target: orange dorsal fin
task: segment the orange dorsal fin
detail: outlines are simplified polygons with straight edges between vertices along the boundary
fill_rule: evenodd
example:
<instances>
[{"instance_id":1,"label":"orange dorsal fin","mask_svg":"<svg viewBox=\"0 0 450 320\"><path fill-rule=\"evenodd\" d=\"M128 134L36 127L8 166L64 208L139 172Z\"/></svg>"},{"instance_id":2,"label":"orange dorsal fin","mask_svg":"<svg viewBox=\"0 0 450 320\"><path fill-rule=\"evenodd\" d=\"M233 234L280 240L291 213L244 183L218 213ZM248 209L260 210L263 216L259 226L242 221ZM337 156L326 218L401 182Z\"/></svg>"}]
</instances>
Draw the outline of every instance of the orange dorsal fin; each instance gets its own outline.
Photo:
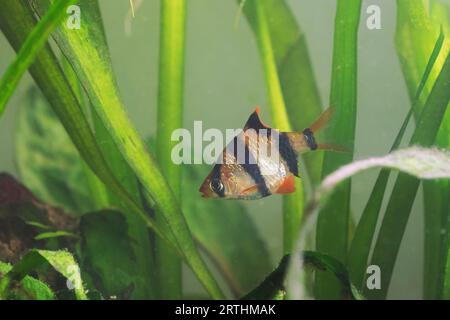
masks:
<instances>
[{"instance_id":1,"label":"orange dorsal fin","mask_svg":"<svg viewBox=\"0 0 450 320\"><path fill-rule=\"evenodd\" d=\"M248 129L252 129L256 130L265 129L271 128L269 126L262 122L259 116L260 112L260 109L258 105L255 109L255 110L249 117L244 127L244 131L246 131Z\"/></svg>"},{"instance_id":2,"label":"orange dorsal fin","mask_svg":"<svg viewBox=\"0 0 450 320\"><path fill-rule=\"evenodd\" d=\"M288 176L284 178L284 179L278 188L275 192L277 194L288 194L294 192L296 188L295 187L295 180L294 175L288 175Z\"/></svg>"},{"instance_id":3,"label":"orange dorsal fin","mask_svg":"<svg viewBox=\"0 0 450 320\"><path fill-rule=\"evenodd\" d=\"M309 128L310 128L313 133L315 133L325 126L326 126L329 121L331 117L333 112L333 109L334 108L330 107L323 112L322 113Z\"/></svg>"}]
</instances>

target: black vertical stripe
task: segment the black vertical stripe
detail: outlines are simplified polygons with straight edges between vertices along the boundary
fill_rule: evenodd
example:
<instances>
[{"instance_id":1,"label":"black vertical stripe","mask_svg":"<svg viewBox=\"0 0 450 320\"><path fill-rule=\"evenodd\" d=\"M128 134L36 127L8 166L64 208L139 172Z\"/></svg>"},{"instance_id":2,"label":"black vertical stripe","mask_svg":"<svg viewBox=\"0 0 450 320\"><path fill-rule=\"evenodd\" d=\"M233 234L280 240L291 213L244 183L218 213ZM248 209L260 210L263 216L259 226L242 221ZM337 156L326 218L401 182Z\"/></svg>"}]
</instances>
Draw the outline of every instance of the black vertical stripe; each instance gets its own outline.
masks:
<instances>
[{"instance_id":1,"label":"black vertical stripe","mask_svg":"<svg viewBox=\"0 0 450 320\"><path fill-rule=\"evenodd\" d=\"M279 135L279 152L281 156L286 163L290 172L296 176L298 177L299 176L298 169L298 162L296 153L291 144L289 138L285 132L281 132Z\"/></svg>"},{"instance_id":2,"label":"black vertical stripe","mask_svg":"<svg viewBox=\"0 0 450 320\"><path fill-rule=\"evenodd\" d=\"M316 150L318 146L317 145L314 135L311 129L309 128L307 128L303 130L303 134L306 142L308 146L311 150Z\"/></svg>"},{"instance_id":3,"label":"black vertical stripe","mask_svg":"<svg viewBox=\"0 0 450 320\"><path fill-rule=\"evenodd\" d=\"M255 164L256 162L251 152L249 152L247 143L246 145L245 143L246 156L248 154L249 157L248 162L246 160L244 164L241 164L242 168L249 174L257 186L260 193L263 197L271 194L267 186L264 178L262 175L258 164Z\"/></svg>"}]
</instances>

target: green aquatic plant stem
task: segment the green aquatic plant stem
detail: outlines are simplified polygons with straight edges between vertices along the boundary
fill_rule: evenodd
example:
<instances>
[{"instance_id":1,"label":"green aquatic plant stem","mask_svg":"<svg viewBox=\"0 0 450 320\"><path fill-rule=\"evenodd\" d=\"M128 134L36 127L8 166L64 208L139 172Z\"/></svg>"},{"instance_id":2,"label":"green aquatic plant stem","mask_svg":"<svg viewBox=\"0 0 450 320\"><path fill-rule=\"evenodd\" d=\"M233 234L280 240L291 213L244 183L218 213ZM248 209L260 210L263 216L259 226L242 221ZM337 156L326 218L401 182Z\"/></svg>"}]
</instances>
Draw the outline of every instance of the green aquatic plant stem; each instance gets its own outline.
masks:
<instances>
[{"instance_id":1,"label":"green aquatic plant stem","mask_svg":"<svg viewBox=\"0 0 450 320\"><path fill-rule=\"evenodd\" d=\"M54 4L47 13L36 26L29 35L21 47L14 61L7 69L0 81L0 116L2 115L9 99L15 90L22 76L33 62L38 52L46 43L48 38L52 32L62 21L66 14L66 8L77 1L75 0L61 0Z\"/></svg>"},{"instance_id":2,"label":"green aquatic plant stem","mask_svg":"<svg viewBox=\"0 0 450 320\"><path fill-rule=\"evenodd\" d=\"M282 131L292 131L287 114L280 82L271 39L271 35L268 27L267 16L264 6L260 2L256 2L255 5L257 21L257 40L263 66L270 110L274 125L274 127ZM285 253L289 253L292 249L299 230L303 214L303 184L301 180L296 179L296 191L292 194L283 197L283 245Z\"/></svg>"},{"instance_id":3,"label":"green aquatic plant stem","mask_svg":"<svg viewBox=\"0 0 450 320\"><path fill-rule=\"evenodd\" d=\"M160 12L160 36L158 100L156 147L156 152L158 163L176 198L181 202L181 165L174 164L171 157L172 148L177 142L171 140L172 132L182 127L183 108L184 70L185 48L186 0L162 0ZM160 298L167 298L176 299L182 297L182 264L178 256L157 238L155 246L155 252L158 268L159 290ZM166 222L163 216L160 212L156 212L156 221Z\"/></svg>"},{"instance_id":4,"label":"green aquatic plant stem","mask_svg":"<svg viewBox=\"0 0 450 320\"><path fill-rule=\"evenodd\" d=\"M330 104L335 110L327 134L336 144L344 146L352 150L354 145L355 135L357 103L357 50L358 30L361 7L361 1L338 0L335 22ZM316 249L320 252L331 255L345 264L348 245L348 233L350 213L350 203L351 185L350 181L346 181L337 188L330 197L330 199L321 211L317 221L316 244ZM341 299L339 284L330 274L317 274L315 287L316 299ZM345 153L327 152L324 157L322 177L324 177L341 166L352 161L353 151Z\"/></svg>"}]
</instances>

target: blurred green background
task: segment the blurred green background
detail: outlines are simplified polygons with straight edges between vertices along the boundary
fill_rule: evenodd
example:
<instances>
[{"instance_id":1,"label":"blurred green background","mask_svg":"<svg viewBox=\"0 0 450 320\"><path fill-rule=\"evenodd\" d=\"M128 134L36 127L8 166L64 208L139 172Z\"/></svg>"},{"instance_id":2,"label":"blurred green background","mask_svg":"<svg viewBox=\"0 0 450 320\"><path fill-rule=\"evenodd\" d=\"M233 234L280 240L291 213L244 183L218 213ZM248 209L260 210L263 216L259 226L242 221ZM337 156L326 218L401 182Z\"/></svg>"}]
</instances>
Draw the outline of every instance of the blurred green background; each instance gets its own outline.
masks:
<instances>
[{"instance_id":1,"label":"blurred green background","mask_svg":"<svg viewBox=\"0 0 450 320\"><path fill-rule=\"evenodd\" d=\"M237 128L242 126L256 104L262 106L262 118L270 124L269 113L266 107L266 96L263 76L255 39L243 16L235 29L234 22L238 7L236 0L191 0L188 4L184 126L191 130L194 120L203 120L203 128ZM358 107L355 158L386 154L410 105L404 80L394 45L394 37L396 14L395 1L363 1L359 40ZM115 69L122 95L130 116L142 136L147 137L155 132L157 98L159 26L159 1L144 0L131 23L131 34L126 33L125 20L130 7L127 0L102 0L100 2ZM290 0L289 4L305 34L320 94L325 108L329 97L335 4L332 0ZM421 191L413 209L398 257L388 298L422 298L423 242L423 221L419 214L422 203ZM281 197L273 196L262 200L244 202L267 243L274 266L282 255ZM16 174L14 154L14 131L18 111L24 101L24 94L32 82L28 74L21 82L11 101L0 124L0 170ZM371 171L360 175L353 179L352 207L354 212L361 212L372 188L377 172ZM366 8L373 3L381 7L382 30L368 30L366 26ZM4 37L0 34L0 75L14 58L14 53ZM202 290L193 276L185 276L186 293L195 293Z\"/></svg>"}]
</instances>

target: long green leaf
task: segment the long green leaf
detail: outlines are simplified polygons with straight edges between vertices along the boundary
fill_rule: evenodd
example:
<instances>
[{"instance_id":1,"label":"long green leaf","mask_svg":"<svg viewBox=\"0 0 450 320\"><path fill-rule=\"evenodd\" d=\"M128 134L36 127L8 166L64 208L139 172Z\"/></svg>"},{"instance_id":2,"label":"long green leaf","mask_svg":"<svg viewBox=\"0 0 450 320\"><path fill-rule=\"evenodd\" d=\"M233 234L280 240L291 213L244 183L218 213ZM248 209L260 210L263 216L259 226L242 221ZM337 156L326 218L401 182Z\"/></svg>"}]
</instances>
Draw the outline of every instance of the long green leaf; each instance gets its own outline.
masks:
<instances>
[{"instance_id":1,"label":"long green leaf","mask_svg":"<svg viewBox=\"0 0 450 320\"><path fill-rule=\"evenodd\" d=\"M387 184L390 174L389 170L385 169L380 171L372 191L360 219L350 246L348 263L349 267L349 272L353 282L360 288L362 287L365 273L370 252L371 244L374 238L376 225L383 200ZM391 152L399 147L414 109L419 102L420 97L438 56L441 50L444 39L444 35L442 33L436 42L435 47L430 57L426 68L416 92L414 100L410 109L404 120L400 129L390 150Z\"/></svg>"},{"instance_id":2,"label":"long green leaf","mask_svg":"<svg viewBox=\"0 0 450 320\"><path fill-rule=\"evenodd\" d=\"M353 148L355 136L357 91L357 38L361 6L361 0L352 1L338 0L335 22L333 58L330 104L335 110L334 117L331 121L328 133L337 144ZM328 254L345 263L348 245L348 230L350 214L350 196L351 186L350 181L346 181L333 193L332 198L321 212L317 224L316 247L318 251ZM331 299L340 297L338 282L328 274L319 274L316 278L316 297L320 299L325 298ZM326 153L324 157L322 176L327 175L338 167L352 161L353 152L348 153Z\"/></svg>"},{"instance_id":3,"label":"long green leaf","mask_svg":"<svg viewBox=\"0 0 450 320\"><path fill-rule=\"evenodd\" d=\"M411 176L400 173L396 180L383 220L371 260L370 264L379 266L383 272L383 276L381 279L381 289L367 292L368 297L376 299L381 299L386 297L394 266L400 245L414 200L419 186L420 181ZM410 141L411 145L418 144L424 146L429 146L433 144L450 100L450 54L448 54L444 64L438 76L417 123L417 127Z\"/></svg>"},{"instance_id":4,"label":"long green leaf","mask_svg":"<svg viewBox=\"0 0 450 320\"><path fill-rule=\"evenodd\" d=\"M34 249L29 252L8 272L0 279L0 297L5 297L8 290L15 282L20 281L30 273L43 264L47 263L68 280L68 284L74 291L75 295L78 300L86 300L87 298L83 285L78 265L72 255L66 251L56 251L38 250Z\"/></svg>"},{"instance_id":5,"label":"long green leaf","mask_svg":"<svg viewBox=\"0 0 450 320\"><path fill-rule=\"evenodd\" d=\"M13 63L7 69L0 82L0 116L1 116L9 99L17 86L22 76L33 62L38 52L46 43L48 38L52 32L62 21L66 13L66 8L70 5L76 2L76 0L61 0L51 7L48 12L36 26L26 39L19 51Z\"/></svg>"},{"instance_id":6,"label":"long green leaf","mask_svg":"<svg viewBox=\"0 0 450 320\"><path fill-rule=\"evenodd\" d=\"M96 11L88 9L96 4L89 1L81 1L80 5L84 6L84 23L81 24L81 28L75 32L64 27L58 29L54 35L55 41L73 66L95 110L110 133L115 143L150 197L154 201L156 209L163 213L166 221L171 230L182 255L209 293L215 298L223 297L222 292L206 266L196 247L186 222L175 197L154 159L148 152L143 141L130 121L121 100L113 74L106 43L102 42L102 37L94 21L98 21L100 17L95 15ZM39 1L40 4L47 1Z\"/></svg>"},{"instance_id":7,"label":"long green leaf","mask_svg":"<svg viewBox=\"0 0 450 320\"><path fill-rule=\"evenodd\" d=\"M270 13L267 23L270 32L274 58L278 69L278 74L289 120L293 130L299 131L309 126L318 116L321 112L322 106L311 63L304 34L297 23L295 18L286 1L282 0L265 0L258 1L258 5L264 7L266 12ZM323 156L323 152L313 152L301 155L305 162L306 172L313 185L319 184ZM255 0L238 0L243 6L243 10L254 33L258 35L257 21L255 11Z\"/></svg>"},{"instance_id":8,"label":"long green leaf","mask_svg":"<svg viewBox=\"0 0 450 320\"><path fill-rule=\"evenodd\" d=\"M265 76L269 105L274 125L274 127L282 131L292 131L287 114L276 63L274 50L268 23L266 9L261 2L255 2L256 30L256 35ZM303 182L297 179L295 193L283 197L283 236L284 252L288 254L291 250L295 240L295 236L299 230L303 212Z\"/></svg>"},{"instance_id":9,"label":"long green leaf","mask_svg":"<svg viewBox=\"0 0 450 320\"><path fill-rule=\"evenodd\" d=\"M182 127L182 123L184 72L186 0L162 0L161 6L159 69L158 96L158 111L156 149L157 159L162 171L177 199L181 197L181 166L174 164L171 158L172 147L178 142L171 140L172 131ZM181 261L165 244L157 240L155 244L156 248L156 260L158 264L159 292L162 298L180 298L182 293L182 278ZM156 219L164 223L164 217L160 212L156 212Z\"/></svg>"}]
</instances>

